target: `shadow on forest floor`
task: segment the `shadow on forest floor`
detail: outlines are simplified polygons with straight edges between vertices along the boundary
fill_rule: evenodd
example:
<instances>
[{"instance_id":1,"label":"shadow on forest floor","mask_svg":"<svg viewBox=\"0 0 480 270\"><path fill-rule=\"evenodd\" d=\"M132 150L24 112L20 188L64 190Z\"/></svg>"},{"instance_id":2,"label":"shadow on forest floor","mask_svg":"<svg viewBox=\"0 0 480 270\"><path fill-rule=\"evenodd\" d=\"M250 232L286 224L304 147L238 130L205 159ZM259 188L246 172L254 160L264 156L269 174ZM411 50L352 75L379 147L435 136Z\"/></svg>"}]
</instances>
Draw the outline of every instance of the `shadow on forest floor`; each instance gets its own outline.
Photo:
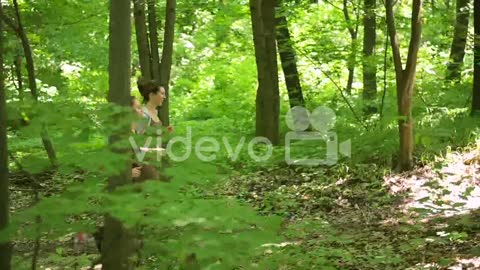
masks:
<instances>
[{"instance_id":1,"label":"shadow on forest floor","mask_svg":"<svg viewBox=\"0 0 480 270\"><path fill-rule=\"evenodd\" d=\"M232 176L227 185L221 188L223 193L240 198L254 205L259 212L266 215L274 213L285 217L285 225L282 232L287 241L280 244L272 244L263 257L258 259L259 269L453 269L480 269L480 233L480 154L479 150L466 153L453 153L429 166L425 166L408 173L394 174L373 164L338 165L328 168L282 167L266 169L249 174ZM49 262L55 265L67 265L70 257L77 264L79 257L74 254L70 237L66 236L59 242L42 242L42 252L57 254L58 262L49 257ZM26 188L28 180L18 174L13 181L12 198L14 211L28 207L33 201L33 194ZM16 242L16 251L24 257L30 256L32 242ZM83 256L84 265L98 255L91 242L91 250ZM46 184L43 188L45 194L59 192Z\"/></svg>"},{"instance_id":2,"label":"shadow on forest floor","mask_svg":"<svg viewBox=\"0 0 480 270\"><path fill-rule=\"evenodd\" d=\"M450 154L430 167L426 166L408 173L392 174L374 165L357 164L350 167L341 164L330 168L308 168L292 167L271 169L248 175L233 177L227 187L227 194L239 197L254 205L261 213L268 214L273 213L285 216L288 221L283 233L289 241L273 247L260 261L269 261L281 265L281 269L480 269L480 232L480 151Z\"/></svg>"}]
</instances>

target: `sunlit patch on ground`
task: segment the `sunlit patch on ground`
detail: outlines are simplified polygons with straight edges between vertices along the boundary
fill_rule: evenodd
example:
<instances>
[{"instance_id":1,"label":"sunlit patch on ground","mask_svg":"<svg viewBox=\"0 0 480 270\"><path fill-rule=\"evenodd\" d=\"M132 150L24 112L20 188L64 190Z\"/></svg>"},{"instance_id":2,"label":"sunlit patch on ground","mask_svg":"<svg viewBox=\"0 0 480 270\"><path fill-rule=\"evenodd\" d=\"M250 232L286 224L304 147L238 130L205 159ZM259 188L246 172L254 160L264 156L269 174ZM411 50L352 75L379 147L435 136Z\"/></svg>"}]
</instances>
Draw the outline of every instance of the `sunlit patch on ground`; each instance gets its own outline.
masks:
<instances>
[{"instance_id":1,"label":"sunlit patch on ground","mask_svg":"<svg viewBox=\"0 0 480 270\"><path fill-rule=\"evenodd\" d=\"M480 257L474 257L476 258L466 259L458 259L455 264L447 268L449 270L476 270L480 269ZM414 267L410 268L406 269L408 270L433 269L442 269L440 265L433 263L429 263L425 264L419 264Z\"/></svg>"},{"instance_id":2,"label":"sunlit patch on ground","mask_svg":"<svg viewBox=\"0 0 480 270\"><path fill-rule=\"evenodd\" d=\"M446 165L437 168L433 168L428 166L406 173L393 175L385 177L385 182L390 188L391 192L395 194L407 192L409 199L401 206L405 209L417 209L428 217L450 216L467 213L469 211L480 208L480 163L478 162L480 158L480 152L475 151L464 154L460 153L452 153L447 156L445 160Z\"/></svg>"}]
</instances>

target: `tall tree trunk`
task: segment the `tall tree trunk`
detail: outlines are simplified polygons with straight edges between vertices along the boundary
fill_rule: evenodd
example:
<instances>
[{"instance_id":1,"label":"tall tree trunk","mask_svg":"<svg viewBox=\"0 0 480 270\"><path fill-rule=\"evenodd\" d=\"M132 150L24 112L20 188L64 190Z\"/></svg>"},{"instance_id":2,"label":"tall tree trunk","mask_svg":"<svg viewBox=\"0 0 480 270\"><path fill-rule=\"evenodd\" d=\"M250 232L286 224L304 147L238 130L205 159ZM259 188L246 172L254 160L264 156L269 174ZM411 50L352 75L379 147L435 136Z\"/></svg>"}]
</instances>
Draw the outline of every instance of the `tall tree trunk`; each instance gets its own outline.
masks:
<instances>
[{"instance_id":1,"label":"tall tree trunk","mask_svg":"<svg viewBox=\"0 0 480 270\"><path fill-rule=\"evenodd\" d=\"M13 22L8 20L3 11L0 12L3 19L15 32L21 41L25 56L29 86L32 95L35 101L38 101L38 94L36 82L35 77L35 71L32 52L28 38L24 29L22 23L17 0L13 0L15 12L16 13L17 27ZM54 149L53 145L49 137L46 127L42 125L41 139L50 161L53 166L56 166L57 162L56 153Z\"/></svg>"},{"instance_id":2,"label":"tall tree trunk","mask_svg":"<svg viewBox=\"0 0 480 270\"><path fill-rule=\"evenodd\" d=\"M3 53L4 36L3 23L0 19L0 124L0 197L0 232L7 227L9 220L9 192L8 188L9 184L8 173L8 158L7 135L6 124L7 119L6 100L6 96L4 82ZM0 242L0 269L5 270L11 270L11 246L9 242ZM0 3L0 10L2 10L2 6Z\"/></svg>"},{"instance_id":3,"label":"tall tree trunk","mask_svg":"<svg viewBox=\"0 0 480 270\"><path fill-rule=\"evenodd\" d=\"M474 0L474 37L475 35L474 42L474 79L473 88L472 109L472 115L480 115L480 0Z\"/></svg>"},{"instance_id":4,"label":"tall tree trunk","mask_svg":"<svg viewBox=\"0 0 480 270\"><path fill-rule=\"evenodd\" d=\"M281 63L285 79L287 91L288 92L290 107L299 106L305 106L305 103L302 91L299 75L297 68L296 54L294 49L292 45L293 44L290 36L290 32L288 26L288 22L286 16L282 15L277 17L276 22L276 37L278 49L280 55ZM279 2L277 4L279 8L282 8L282 0L276 0Z\"/></svg>"},{"instance_id":5,"label":"tall tree trunk","mask_svg":"<svg viewBox=\"0 0 480 270\"><path fill-rule=\"evenodd\" d=\"M216 11L212 11L212 15L216 16L213 21L216 26L214 29L215 38L213 51L214 51L211 61L222 61L222 54L216 52L222 50L222 46L228 38L228 32L231 27L231 22L224 23L227 19L226 11L229 8L225 6L224 0L217 0L217 6ZM214 72L214 76L213 81L214 89L219 91L223 91L225 87L226 82L227 81L223 80L224 74L220 72Z\"/></svg>"},{"instance_id":6,"label":"tall tree trunk","mask_svg":"<svg viewBox=\"0 0 480 270\"><path fill-rule=\"evenodd\" d=\"M351 94L352 87L354 78L355 67L356 63L357 39L358 29L358 25L354 28L349 14L348 7L348 0L343 0L343 11L346 23L347 23L347 27L349 31L351 39L351 51L349 57L347 61L348 77L347 85L345 90L347 94Z\"/></svg>"},{"instance_id":7,"label":"tall tree trunk","mask_svg":"<svg viewBox=\"0 0 480 270\"><path fill-rule=\"evenodd\" d=\"M139 56L139 60L142 77L149 79L152 79L151 61L148 35L146 23L145 6L145 0L133 0L134 4L134 10L135 28L136 38Z\"/></svg>"},{"instance_id":8,"label":"tall tree trunk","mask_svg":"<svg viewBox=\"0 0 480 270\"><path fill-rule=\"evenodd\" d=\"M250 6L255 52L257 69L258 85L256 100L256 135L266 137L275 145L279 143L279 111L280 107L279 98L278 72L276 47L275 40L275 12L276 0L250 0Z\"/></svg>"},{"instance_id":9,"label":"tall tree trunk","mask_svg":"<svg viewBox=\"0 0 480 270\"><path fill-rule=\"evenodd\" d=\"M35 100L38 100L38 92L35 78L35 71L32 51L30 45L29 41L23 26L20 14L17 0L13 0L16 15L18 31L17 33L21 41L25 56L26 60L26 65L28 73L27 76L28 76L29 86L31 92Z\"/></svg>"},{"instance_id":10,"label":"tall tree trunk","mask_svg":"<svg viewBox=\"0 0 480 270\"><path fill-rule=\"evenodd\" d=\"M17 54L14 58L14 60L15 74L18 85L18 89L19 99L20 100L22 101L24 97L23 84L22 74L21 70L22 66L22 56L19 54Z\"/></svg>"},{"instance_id":11,"label":"tall tree trunk","mask_svg":"<svg viewBox=\"0 0 480 270\"><path fill-rule=\"evenodd\" d=\"M109 86L108 101L117 105L124 106L129 106L130 101L131 49L131 10L130 8L131 0L110 0L110 32L109 55ZM106 215L103 241L101 250L102 256L102 269L109 270L128 270L133 269L133 263L131 257L134 253L134 239L130 231L124 227L121 221L109 215ZM131 183L131 178L129 174L130 164L125 164L123 172L118 175L109 178L108 190L113 191L116 187ZM129 126L126 122L122 133L110 136L109 140L112 145L120 140L126 139L128 135ZM128 150L114 150L127 155Z\"/></svg>"},{"instance_id":12,"label":"tall tree trunk","mask_svg":"<svg viewBox=\"0 0 480 270\"><path fill-rule=\"evenodd\" d=\"M456 0L456 19L453 38L451 46L450 61L447 68L446 80L460 80L460 76L465 54L465 50L467 39L468 34L469 14L469 0Z\"/></svg>"},{"instance_id":13,"label":"tall tree trunk","mask_svg":"<svg viewBox=\"0 0 480 270\"><path fill-rule=\"evenodd\" d=\"M160 83L164 86L165 90L166 98L159 112L159 116L163 124L167 126L170 124L169 113L169 98L170 94L169 87L173 55L173 49L176 15L176 0L167 0L166 5L166 12L164 32L163 46L162 57L160 68Z\"/></svg>"},{"instance_id":14,"label":"tall tree trunk","mask_svg":"<svg viewBox=\"0 0 480 270\"><path fill-rule=\"evenodd\" d=\"M352 92L353 83L355 70L356 52L357 48L356 43L357 37L355 36L356 37L352 37L351 52L348 61L347 65L348 73L348 78L346 87L345 91L347 94L351 94Z\"/></svg>"},{"instance_id":15,"label":"tall tree trunk","mask_svg":"<svg viewBox=\"0 0 480 270\"><path fill-rule=\"evenodd\" d=\"M158 29L158 23L156 13L156 0L147 0L148 5L148 15L149 37L150 41L151 63L151 70L152 72L151 77L159 82L160 80L160 59L159 52Z\"/></svg>"},{"instance_id":16,"label":"tall tree trunk","mask_svg":"<svg viewBox=\"0 0 480 270\"><path fill-rule=\"evenodd\" d=\"M377 111L371 102L376 98L377 90L377 80L376 76L377 66L375 57L376 35L376 0L364 0L364 16L363 20L364 24L363 51L363 83L364 87L363 94L363 98L367 105L364 110L368 114Z\"/></svg>"},{"instance_id":17,"label":"tall tree trunk","mask_svg":"<svg viewBox=\"0 0 480 270\"><path fill-rule=\"evenodd\" d=\"M414 146L412 110L412 100L415 82L416 71L418 52L420 46L422 26L421 18L422 8L422 0L413 0L412 6L411 35L409 45L408 55L405 69L403 69L402 60L400 53L400 45L396 31L393 7L393 0L386 0L385 4L386 8L387 26L390 37L396 75L397 98L399 119L400 144L399 159L397 169L401 171L410 170L413 166L413 152Z\"/></svg>"}]
</instances>

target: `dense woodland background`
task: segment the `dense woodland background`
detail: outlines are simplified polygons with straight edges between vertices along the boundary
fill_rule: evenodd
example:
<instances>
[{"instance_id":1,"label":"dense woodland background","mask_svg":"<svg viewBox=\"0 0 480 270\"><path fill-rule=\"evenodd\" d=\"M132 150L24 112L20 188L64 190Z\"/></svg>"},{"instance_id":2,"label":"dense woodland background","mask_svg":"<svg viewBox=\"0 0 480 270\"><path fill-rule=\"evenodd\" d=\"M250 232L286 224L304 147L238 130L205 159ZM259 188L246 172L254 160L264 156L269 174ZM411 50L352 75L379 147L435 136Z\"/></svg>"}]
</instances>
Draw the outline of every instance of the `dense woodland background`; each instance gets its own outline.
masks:
<instances>
[{"instance_id":1,"label":"dense woodland background","mask_svg":"<svg viewBox=\"0 0 480 270\"><path fill-rule=\"evenodd\" d=\"M101 264L106 270L139 269L480 269L480 245L480 127L480 0L340 0L318 1L294 0L236 0L232 1L136 0L89 1L85 0L1 0L0 13L0 269L84 269ZM130 94L140 97L135 83L140 76L158 81L167 89L167 101L158 112L163 124L175 126L174 135L186 137L190 129L193 145L206 135L231 145L230 150L221 143L213 161L205 162L192 153L186 161L155 164L173 179L169 182L149 181L131 184L129 143L131 115ZM308 166L289 164L285 159L285 150L302 159L323 159L327 150L323 141L297 141L287 145L284 138L293 130L287 124L291 107L301 113L293 117L294 126L301 125L306 113L298 105L312 112L309 118L322 117L313 113L320 105L332 109L336 122L319 126L337 135L339 144L351 140L351 155L341 155L335 164ZM261 162L251 159L247 145L256 136L266 137L274 146L270 159ZM252 150L261 157L269 148L259 145ZM232 151L242 139L246 142L235 158ZM172 150L179 155L188 150L176 143Z\"/></svg>"}]
</instances>

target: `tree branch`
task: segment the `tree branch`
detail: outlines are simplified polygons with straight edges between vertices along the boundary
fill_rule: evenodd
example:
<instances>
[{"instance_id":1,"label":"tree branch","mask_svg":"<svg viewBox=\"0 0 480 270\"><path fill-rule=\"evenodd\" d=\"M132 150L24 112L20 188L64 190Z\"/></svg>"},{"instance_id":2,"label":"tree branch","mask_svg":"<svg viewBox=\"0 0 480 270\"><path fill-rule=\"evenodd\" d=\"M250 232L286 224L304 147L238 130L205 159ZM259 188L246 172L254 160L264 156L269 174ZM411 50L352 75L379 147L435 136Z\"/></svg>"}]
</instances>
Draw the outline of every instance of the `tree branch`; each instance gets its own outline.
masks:
<instances>
[{"instance_id":1,"label":"tree branch","mask_svg":"<svg viewBox=\"0 0 480 270\"><path fill-rule=\"evenodd\" d=\"M3 9L4 8L0 9L0 15L1 19L5 22L5 24L9 27L18 35L20 35L19 30L19 28L15 25L14 21L7 17L5 13L4 14Z\"/></svg>"},{"instance_id":2,"label":"tree branch","mask_svg":"<svg viewBox=\"0 0 480 270\"><path fill-rule=\"evenodd\" d=\"M398 38L396 31L394 15L393 10L393 4L392 0L385 0L386 15L387 27L390 38L394 63L396 74L396 79L398 86L401 83L403 75L403 69Z\"/></svg>"},{"instance_id":3,"label":"tree branch","mask_svg":"<svg viewBox=\"0 0 480 270\"><path fill-rule=\"evenodd\" d=\"M406 64L405 74L408 76L405 82L408 85L414 79L416 66L421 39L422 25L421 18L421 14L422 0L414 0L412 11L411 27L412 31L409 47L408 56Z\"/></svg>"},{"instance_id":4,"label":"tree branch","mask_svg":"<svg viewBox=\"0 0 480 270\"><path fill-rule=\"evenodd\" d=\"M385 41L384 48L384 55L383 80L383 88L384 86L381 103L380 110L379 122L382 120L383 116L383 112L385 101L386 94L388 86L387 85L387 67L388 61L387 63L388 51L388 47L389 39L387 34Z\"/></svg>"},{"instance_id":5,"label":"tree branch","mask_svg":"<svg viewBox=\"0 0 480 270\"><path fill-rule=\"evenodd\" d=\"M341 87L329 74L321 69L321 68L317 67L320 72L324 74L327 78L330 82L331 81L334 85L339 91L343 99L351 111L353 115L357 120L364 128L364 129L368 131L368 126L362 120L355 111L353 107L348 100L344 93L344 88ZM319 64L309 56L308 56L306 52L299 48L295 48L299 53L305 57L313 64Z\"/></svg>"},{"instance_id":6,"label":"tree branch","mask_svg":"<svg viewBox=\"0 0 480 270\"><path fill-rule=\"evenodd\" d=\"M343 10L343 9L337 6L330 1L329 0L325 0L323 1L329 4L335 8L339 10Z\"/></svg>"},{"instance_id":7,"label":"tree branch","mask_svg":"<svg viewBox=\"0 0 480 270\"><path fill-rule=\"evenodd\" d=\"M351 20L348 9L348 0L343 0L343 9L342 9L347 25L347 27L350 33L352 39L355 39L357 34L355 30L352 26Z\"/></svg>"}]
</instances>

